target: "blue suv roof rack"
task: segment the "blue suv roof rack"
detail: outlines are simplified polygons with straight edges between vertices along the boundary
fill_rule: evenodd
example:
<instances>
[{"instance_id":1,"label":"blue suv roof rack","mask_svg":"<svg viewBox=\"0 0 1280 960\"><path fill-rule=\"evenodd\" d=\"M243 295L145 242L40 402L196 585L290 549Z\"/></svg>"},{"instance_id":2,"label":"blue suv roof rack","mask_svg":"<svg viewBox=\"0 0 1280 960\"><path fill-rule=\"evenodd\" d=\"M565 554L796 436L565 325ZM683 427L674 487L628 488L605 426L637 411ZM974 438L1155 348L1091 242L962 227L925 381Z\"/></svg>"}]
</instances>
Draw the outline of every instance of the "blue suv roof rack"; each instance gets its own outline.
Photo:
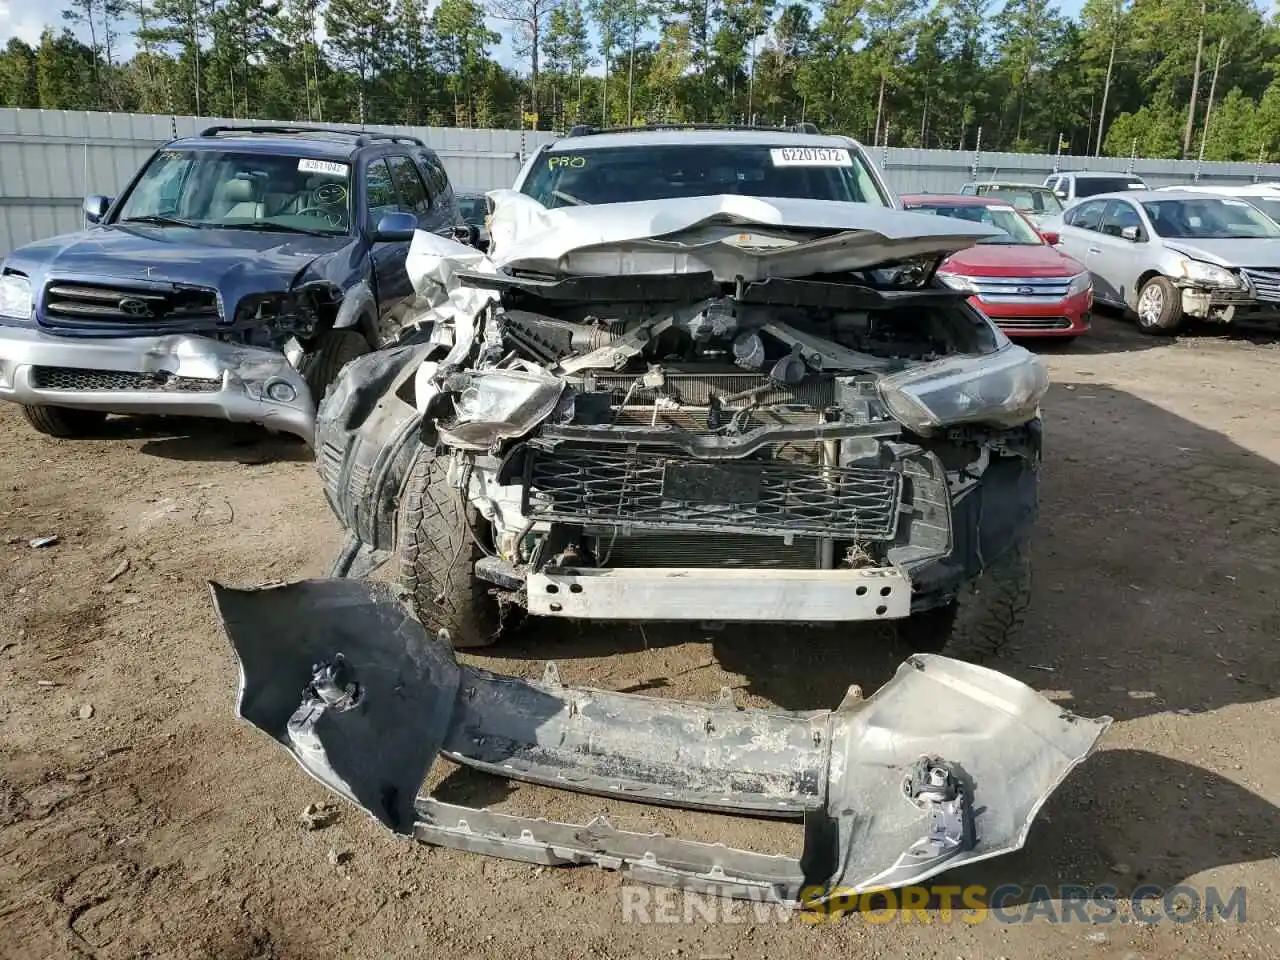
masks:
<instances>
[{"instance_id":1,"label":"blue suv roof rack","mask_svg":"<svg viewBox=\"0 0 1280 960\"><path fill-rule=\"evenodd\" d=\"M316 134L354 139L356 146L364 146L380 141L407 143L419 146L427 146L420 138L408 135L373 131L358 131L335 128L281 125L234 126L219 125L206 128L200 132L199 137L216 137L222 134L243 135L301 135Z\"/></svg>"}]
</instances>

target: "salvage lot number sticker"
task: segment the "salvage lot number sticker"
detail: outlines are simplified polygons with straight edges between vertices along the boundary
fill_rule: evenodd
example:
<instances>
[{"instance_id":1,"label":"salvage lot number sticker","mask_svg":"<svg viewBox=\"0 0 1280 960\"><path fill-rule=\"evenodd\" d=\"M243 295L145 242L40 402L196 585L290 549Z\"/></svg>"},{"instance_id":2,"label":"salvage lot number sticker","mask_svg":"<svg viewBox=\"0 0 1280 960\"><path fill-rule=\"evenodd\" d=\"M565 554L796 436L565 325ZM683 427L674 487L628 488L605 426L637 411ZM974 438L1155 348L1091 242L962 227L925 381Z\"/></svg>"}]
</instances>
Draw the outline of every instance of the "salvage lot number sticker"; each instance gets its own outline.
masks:
<instances>
[{"instance_id":1,"label":"salvage lot number sticker","mask_svg":"<svg viewBox=\"0 0 1280 960\"><path fill-rule=\"evenodd\" d=\"M848 150L843 148L829 148L785 147L770 150L773 166L852 167L852 159Z\"/></svg>"},{"instance_id":2,"label":"salvage lot number sticker","mask_svg":"<svg viewBox=\"0 0 1280 960\"><path fill-rule=\"evenodd\" d=\"M311 159L299 159L298 166L298 172L325 174L337 176L347 176L349 166L345 163Z\"/></svg>"}]
</instances>

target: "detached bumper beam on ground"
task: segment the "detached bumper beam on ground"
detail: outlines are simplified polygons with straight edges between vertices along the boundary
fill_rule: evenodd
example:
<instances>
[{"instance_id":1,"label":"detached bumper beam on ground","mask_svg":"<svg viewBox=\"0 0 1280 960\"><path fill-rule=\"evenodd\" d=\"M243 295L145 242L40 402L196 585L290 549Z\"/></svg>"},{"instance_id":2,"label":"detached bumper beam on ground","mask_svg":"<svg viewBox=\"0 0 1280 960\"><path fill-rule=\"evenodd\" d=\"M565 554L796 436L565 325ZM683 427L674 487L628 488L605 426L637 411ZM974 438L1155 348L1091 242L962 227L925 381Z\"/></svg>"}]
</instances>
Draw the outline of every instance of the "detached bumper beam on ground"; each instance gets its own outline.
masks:
<instances>
[{"instance_id":1,"label":"detached bumper beam on ground","mask_svg":"<svg viewBox=\"0 0 1280 960\"><path fill-rule=\"evenodd\" d=\"M283 354L273 350L220 342L208 337L180 334L155 337L81 338L54 336L30 326L0 326L0 399L31 405L48 405L113 413L191 416L257 424L314 442L315 404L306 381Z\"/></svg>"},{"instance_id":2,"label":"detached bumper beam on ground","mask_svg":"<svg viewBox=\"0 0 1280 960\"><path fill-rule=\"evenodd\" d=\"M395 831L434 844L542 864L595 863L647 881L748 898L817 904L826 895L905 886L964 864L1021 848L1038 810L1074 766L1088 756L1111 721L1073 716L1014 679L985 668L931 655L913 656L866 701L853 689L836 711L793 712L737 709L726 690L715 703L695 703L563 686L552 664L537 683L458 664L452 650L409 616L393 586L365 581L315 580L251 591L212 585L213 601L241 667L237 713L282 744L306 771ZM616 829L606 821L572 825L457 807L418 794L437 755L501 776L624 800L805 820L804 849L793 858Z\"/></svg>"}]
</instances>

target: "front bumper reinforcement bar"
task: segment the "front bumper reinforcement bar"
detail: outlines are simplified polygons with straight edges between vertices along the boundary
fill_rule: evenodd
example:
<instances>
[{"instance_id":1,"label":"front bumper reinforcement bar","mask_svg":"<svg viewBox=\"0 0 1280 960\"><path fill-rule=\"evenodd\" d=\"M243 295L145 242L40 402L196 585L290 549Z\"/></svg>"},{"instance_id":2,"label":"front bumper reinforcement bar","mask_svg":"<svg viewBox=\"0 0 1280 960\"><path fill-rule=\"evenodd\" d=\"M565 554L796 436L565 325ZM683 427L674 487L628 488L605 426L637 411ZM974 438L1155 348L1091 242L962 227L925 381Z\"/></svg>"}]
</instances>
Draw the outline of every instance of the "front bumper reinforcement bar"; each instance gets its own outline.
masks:
<instances>
[{"instance_id":1,"label":"front bumper reinforcement bar","mask_svg":"<svg viewBox=\"0 0 1280 960\"><path fill-rule=\"evenodd\" d=\"M241 667L237 713L281 743L308 773L391 829L431 844L541 864L594 864L624 872L638 880L742 898L815 906L832 896L911 885L962 864L998 856L1022 847L1038 809L1074 767L1088 756L1111 721L1071 715L1017 680L983 667L932 655L914 655L869 699L853 688L835 711L739 710L727 688L714 703L695 703L565 686L552 663L538 682L459 665L446 637L434 638L409 615L395 586L342 578L241 591L211 583L214 605ZM804 845L799 857L767 855L711 844L619 830L603 819L577 826L460 807L418 794L437 755L499 776L625 800L759 816L804 818Z\"/></svg>"}]
</instances>

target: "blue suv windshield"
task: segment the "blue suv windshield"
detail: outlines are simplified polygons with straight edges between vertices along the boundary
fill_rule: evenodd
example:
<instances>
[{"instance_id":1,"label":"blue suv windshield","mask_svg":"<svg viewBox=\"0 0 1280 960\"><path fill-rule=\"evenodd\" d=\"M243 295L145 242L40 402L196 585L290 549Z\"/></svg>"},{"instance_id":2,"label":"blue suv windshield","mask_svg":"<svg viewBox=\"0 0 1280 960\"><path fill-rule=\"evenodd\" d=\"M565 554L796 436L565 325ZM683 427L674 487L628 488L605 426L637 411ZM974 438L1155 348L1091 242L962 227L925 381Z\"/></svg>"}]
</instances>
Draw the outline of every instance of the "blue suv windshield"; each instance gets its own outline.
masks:
<instances>
[{"instance_id":1,"label":"blue suv windshield","mask_svg":"<svg viewBox=\"0 0 1280 960\"><path fill-rule=\"evenodd\" d=\"M887 205L859 152L842 147L804 147L791 144L765 145L697 142L679 145L638 145L630 147L584 149L575 153L567 144L543 155L522 186L522 192L548 207L640 201L726 194L760 197L799 198Z\"/></svg>"},{"instance_id":2,"label":"blue suv windshield","mask_svg":"<svg viewBox=\"0 0 1280 960\"><path fill-rule=\"evenodd\" d=\"M152 160L122 206L116 222L143 222L237 229L254 229L341 235L349 233L351 221L350 172L348 163L328 160L204 149L192 150L163 150Z\"/></svg>"}]
</instances>

